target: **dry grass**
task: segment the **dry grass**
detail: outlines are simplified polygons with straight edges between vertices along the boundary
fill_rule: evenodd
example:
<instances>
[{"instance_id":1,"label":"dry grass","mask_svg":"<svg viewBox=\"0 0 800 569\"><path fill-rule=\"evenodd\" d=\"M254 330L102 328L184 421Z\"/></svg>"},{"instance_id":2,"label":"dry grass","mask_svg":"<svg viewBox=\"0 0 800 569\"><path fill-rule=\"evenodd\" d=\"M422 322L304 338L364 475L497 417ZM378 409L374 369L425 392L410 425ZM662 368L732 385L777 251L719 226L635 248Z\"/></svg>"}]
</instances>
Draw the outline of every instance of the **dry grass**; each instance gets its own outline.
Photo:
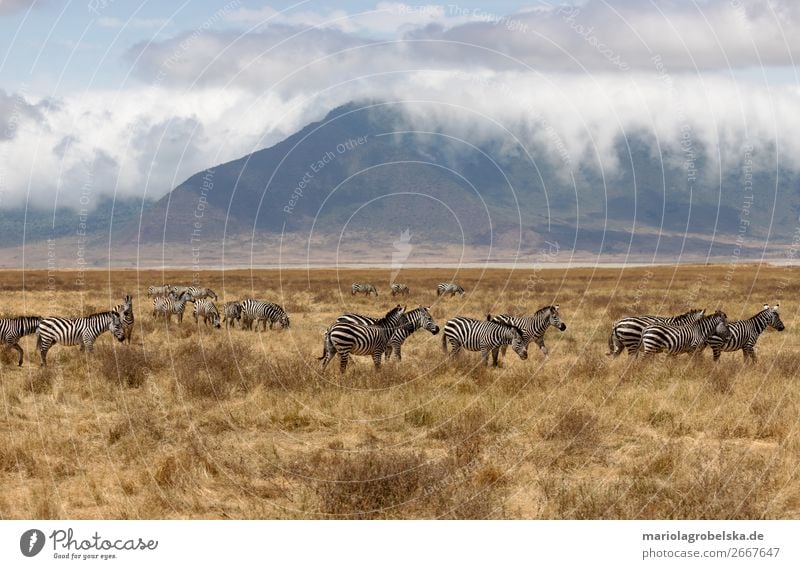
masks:
<instances>
[{"instance_id":1,"label":"dry grass","mask_svg":"<svg viewBox=\"0 0 800 569\"><path fill-rule=\"evenodd\" d=\"M104 334L92 355L58 345L50 351L47 369L39 369L32 336L24 339L25 365L18 369L14 353L0 356L0 518L797 518L800 511L798 407L800 392L796 379L800 364L794 295L799 289L796 269L738 267L729 288L724 279L726 267L688 267L648 269L581 269L529 272L407 270L397 278L412 287L407 306L427 305L440 326L452 315L483 317L490 312L529 313L546 304L560 303L567 332L549 331L545 340L552 354L546 361L534 347L525 363L509 350L499 369L483 368L476 353L465 353L451 362L441 351L441 337L418 331L404 347L402 364L392 361L376 373L369 358L358 358L342 377L335 361L323 375L319 369L323 329L343 311L381 314L397 303L388 295L389 271L236 271L202 273L202 283L221 293L220 302L252 296L278 302L288 310L293 324L288 331L213 330L186 317L181 325L152 321L145 292L148 284L189 282L190 272L88 272L85 286L75 285L75 274L57 272L48 289L46 272L22 272L0 274L4 314L32 313L77 315L112 306L131 292L137 317L132 345L121 345ZM678 313L690 307L723 308L731 318L748 317L764 303L780 301L786 332L767 331L757 345L758 363L743 366L741 354L724 354L720 364L712 364L710 354L645 362L604 356L610 321L634 312ZM465 298L436 298L433 285L446 279L460 282L468 290ZM350 296L350 283L363 280L374 282L382 293L377 299Z\"/></svg>"}]
</instances>

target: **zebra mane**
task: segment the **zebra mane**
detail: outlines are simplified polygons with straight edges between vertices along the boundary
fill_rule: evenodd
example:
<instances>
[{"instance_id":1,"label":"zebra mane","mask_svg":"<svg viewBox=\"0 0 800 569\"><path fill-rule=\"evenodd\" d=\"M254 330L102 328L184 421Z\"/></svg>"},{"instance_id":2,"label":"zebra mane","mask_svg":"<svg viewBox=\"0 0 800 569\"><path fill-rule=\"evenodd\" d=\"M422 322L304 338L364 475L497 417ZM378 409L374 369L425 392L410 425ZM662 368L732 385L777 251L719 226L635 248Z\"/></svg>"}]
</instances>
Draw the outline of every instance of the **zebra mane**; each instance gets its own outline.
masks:
<instances>
[{"instance_id":1,"label":"zebra mane","mask_svg":"<svg viewBox=\"0 0 800 569\"><path fill-rule=\"evenodd\" d=\"M487 321L491 322L494 324L515 330L520 336L524 337L524 333L520 328L515 325L508 322L502 322L495 320L493 316L489 313L487 316ZM508 315L499 315L502 319L503 317L508 318Z\"/></svg>"}]
</instances>

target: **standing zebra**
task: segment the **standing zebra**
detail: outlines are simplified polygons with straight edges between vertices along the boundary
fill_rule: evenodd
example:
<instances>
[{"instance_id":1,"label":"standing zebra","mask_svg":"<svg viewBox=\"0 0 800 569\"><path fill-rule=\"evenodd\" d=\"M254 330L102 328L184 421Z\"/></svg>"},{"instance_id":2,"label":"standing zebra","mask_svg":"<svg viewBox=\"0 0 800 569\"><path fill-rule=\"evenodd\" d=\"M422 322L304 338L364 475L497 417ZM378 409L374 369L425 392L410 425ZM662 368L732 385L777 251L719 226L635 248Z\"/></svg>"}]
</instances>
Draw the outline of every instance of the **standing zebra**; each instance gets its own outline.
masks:
<instances>
[{"instance_id":1,"label":"standing zebra","mask_svg":"<svg viewBox=\"0 0 800 569\"><path fill-rule=\"evenodd\" d=\"M446 283L439 283L437 286L437 296L448 294L452 297L456 294L461 294L459 295L464 296L465 292L463 288L459 285L455 283Z\"/></svg>"},{"instance_id":2,"label":"standing zebra","mask_svg":"<svg viewBox=\"0 0 800 569\"><path fill-rule=\"evenodd\" d=\"M18 342L21 337L37 332L41 321L43 317L37 316L29 316L25 317L5 318L0 319L0 341L8 348L16 350L19 355L18 366L22 366L24 352Z\"/></svg>"},{"instance_id":3,"label":"standing zebra","mask_svg":"<svg viewBox=\"0 0 800 569\"><path fill-rule=\"evenodd\" d=\"M202 317L205 325L209 325L209 320L214 328L221 328L219 310L212 301L206 298L195 301L193 308L193 314L196 324L199 324L199 318Z\"/></svg>"},{"instance_id":4,"label":"standing zebra","mask_svg":"<svg viewBox=\"0 0 800 569\"><path fill-rule=\"evenodd\" d=\"M725 341L730 337L731 333L727 323L727 315L718 309L714 314L705 317L693 323L681 326L665 324L652 324L646 327L642 333L639 351L649 356L665 351L670 355L676 355L684 353L694 354L702 351L711 336L716 335Z\"/></svg>"},{"instance_id":5,"label":"standing zebra","mask_svg":"<svg viewBox=\"0 0 800 569\"><path fill-rule=\"evenodd\" d=\"M236 321L241 319L242 311L241 303L237 301L225 302L223 309L223 320L226 324L226 328L235 327Z\"/></svg>"},{"instance_id":6,"label":"standing zebra","mask_svg":"<svg viewBox=\"0 0 800 569\"><path fill-rule=\"evenodd\" d=\"M523 339L523 334L517 327L486 320L478 320L462 317L456 317L447 321L442 341L442 349L447 353L448 341L452 347L451 356L455 356L462 347L471 351L480 351L483 360L488 366L488 354L492 354L493 366L497 367L499 351L501 346L511 344L512 348L523 361L529 357Z\"/></svg>"},{"instance_id":7,"label":"standing zebra","mask_svg":"<svg viewBox=\"0 0 800 569\"><path fill-rule=\"evenodd\" d=\"M642 332L650 324L686 325L697 321L704 317L705 309L693 309L681 315L669 317L646 315L627 317L614 322L608 341L609 351L606 355L617 357L626 347L629 355L636 354L640 344Z\"/></svg>"},{"instance_id":8,"label":"standing zebra","mask_svg":"<svg viewBox=\"0 0 800 569\"><path fill-rule=\"evenodd\" d=\"M549 352L543 341L544 334L550 326L556 327L563 332L567 326L560 318L559 305L544 306L531 316L523 317L516 317L503 314L499 315L487 315L487 320L501 324L514 326L522 332L523 340L526 350L532 340L537 345L542 353L547 356ZM501 355L505 355L507 345L501 346Z\"/></svg>"},{"instance_id":9,"label":"standing zebra","mask_svg":"<svg viewBox=\"0 0 800 569\"><path fill-rule=\"evenodd\" d=\"M368 283L353 283L351 287L351 295L354 296L359 293L369 296L370 294L374 293L377 298L378 294L378 291L372 284Z\"/></svg>"},{"instance_id":10,"label":"standing zebra","mask_svg":"<svg viewBox=\"0 0 800 569\"><path fill-rule=\"evenodd\" d=\"M147 297L166 297L172 289L172 286L168 284L165 284L161 286L149 286L147 292Z\"/></svg>"},{"instance_id":11,"label":"standing zebra","mask_svg":"<svg viewBox=\"0 0 800 569\"><path fill-rule=\"evenodd\" d=\"M405 310L399 305L389 311L383 318L370 325L359 324L348 322L338 322L331 326L325 334L323 356L319 358L322 362L322 369L324 370L335 354L339 354L341 374L345 372L350 355L371 355L376 368L380 367L382 357L394 333L397 330Z\"/></svg>"},{"instance_id":12,"label":"standing zebra","mask_svg":"<svg viewBox=\"0 0 800 569\"><path fill-rule=\"evenodd\" d=\"M122 342L125 338L119 313L112 311L108 311L74 319L57 317L51 317L43 318L38 329L36 346L41 358L42 366L46 366L46 356L49 349L57 342L67 346L81 345L81 351L93 351L93 346L98 336L106 331L110 331L118 341Z\"/></svg>"},{"instance_id":13,"label":"standing zebra","mask_svg":"<svg viewBox=\"0 0 800 569\"><path fill-rule=\"evenodd\" d=\"M185 309L186 302L193 302L194 300L188 292L184 291L181 295L177 297L173 289L168 297L158 297L153 299L153 317L158 318L161 314L169 323L173 314L177 315L179 323L182 323L183 316Z\"/></svg>"},{"instance_id":14,"label":"standing zebra","mask_svg":"<svg viewBox=\"0 0 800 569\"><path fill-rule=\"evenodd\" d=\"M392 283L390 289L391 287L391 293L393 297L398 295L405 296L409 296L410 290L408 286L404 284L398 283Z\"/></svg>"},{"instance_id":15,"label":"standing zebra","mask_svg":"<svg viewBox=\"0 0 800 569\"><path fill-rule=\"evenodd\" d=\"M404 313L386 348L385 357L389 360L393 351L400 362L401 360L401 347L407 338L419 329L424 329L429 331L433 335L439 334L440 329L433 319L429 311L429 307L423 307L421 306L409 312ZM380 319L356 314L349 313L341 316L337 319L337 323L349 323L367 326L375 326Z\"/></svg>"},{"instance_id":16,"label":"standing zebra","mask_svg":"<svg viewBox=\"0 0 800 569\"><path fill-rule=\"evenodd\" d=\"M722 351L731 352L742 349L745 362L750 358L754 363L756 360L755 345L760 335L768 327L772 327L778 331L783 331L785 327L778 314L779 305L777 304L772 308L765 304L762 310L749 319L729 322L730 336L727 340L713 334L708 340L708 345L712 348L714 361L719 360Z\"/></svg>"},{"instance_id":17,"label":"standing zebra","mask_svg":"<svg viewBox=\"0 0 800 569\"><path fill-rule=\"evenodd\" d=\"M115 306L112 310L119 313L126 341L129 345L132 340L132 335L134 324L134 318L131 295L126 295L123 300L122 304Z\"/></svg>"},{"instance_id":18,"label":"standing zebra","mask_svg":"<svg viewBox=\"0 0 800 569\"><path fill-rule=\"evenodd\" d=\"M241 302L241 316L244 328L252 329L252 323L255 322L255 326L254 330L258 332L258 323L263 320L263 329L265 332L269 321L269 328L273 330L273 326L277 321L283 329L289 328L290 324L289 317L280 305L269 302L265 302L252 299L248 299Z\"/></svg>"},{"instance_id":19,"label":"standing zebra","mask_svg":"<svg viewBox=\"0 0 800 569\"><path fill-rule=\"evenodd\" d=\"M216 301L218 300L218 296L212 289L205 287L190 286L188 287L173 287L173 288L178 296L184 292L188 292L194 300L205 298L211 298Z\"/></svg>"}]
</instances>

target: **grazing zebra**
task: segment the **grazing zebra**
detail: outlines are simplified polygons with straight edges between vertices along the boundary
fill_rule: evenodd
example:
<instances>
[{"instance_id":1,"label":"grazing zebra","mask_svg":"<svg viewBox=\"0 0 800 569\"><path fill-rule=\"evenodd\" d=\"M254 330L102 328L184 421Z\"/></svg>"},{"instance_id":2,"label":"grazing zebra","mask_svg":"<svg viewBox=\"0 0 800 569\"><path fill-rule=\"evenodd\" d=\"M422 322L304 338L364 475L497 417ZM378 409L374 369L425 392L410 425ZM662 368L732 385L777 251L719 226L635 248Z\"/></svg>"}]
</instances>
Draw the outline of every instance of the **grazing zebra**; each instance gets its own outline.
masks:
<instances>
[{"instance_id":1,"label":"grazing zebra","mask_svg":"<svg viewBox=\"0 0 800 569\"><path fill-rule=\"evenodd\" d=\"M708 340L712 335L716 335L725 341L730 337L731 333L727 323L727 315L718 309L714 314L706 316L693 323L684 325L654 324L648 325L642 333L639 350L649 357L665 350L669 355L677 355L683 353L695 354L703 350Z\"/></svg>"},{"instance_id":2,"label":"grazing zebra","mask_svg":"<svg viewBox=\"0 0 800 569\"><path fill-rule=\"evenodd\" d=\"M550 326L556 327L563 332L567 327L560 317L559 305L544 306L531 316L523 317L518 317L506 315L487 315L487 320L498 323L515 326L522 332L524 345L527 349L532 340L546 357L549 352L543 341L544 334ZM501 354L504 356L508 345L501 346Z\"/></svg>"},{"instance_id":3,"label":"grazing zebra","mask_svg":"<svg viewBox=\"0 0 800 569\"><path fill-rule=\"evenodd\" d=\"M749 358L756 362L755 345L760 335L768 327L772 327L778 331L783 331L785 327L778 314L779 304L771 308L766 303L762 310L749 319L729 322L730 336L727 340L713 334L707 341L713 352L713 358L716 362L723 351L730 352L742 349L745 362Z\"/></svg>"},{"instance_id":4,"label":"grazing zebra","mask_svg":"<svg viewBox=\"0 0 800 569\"><path fill-rule=\"evenodd\" d=\"M199 324L199 318L202 317L204 321L204 324L208 325L209 321L214 328L221 328L219 310L212 301L206 298L202 298L195 302L193 308L193 314L195 322Z\"/></svg>"},{"instance_id":5,"label":"grazing zebra","mask_svg":"<svg viewBox=\"0 0 800 569\"><path fill-rule=\"evenodd\" d=\"M57 317L48 317L42 319L38 329L36 346L41 358L42 366L46 366L46 356L49 349L57 342L67 346L81 345L81 351L92 351L94 343L99 336L106 331L111 331L115 338L121 342L125 339L122 324L119 313L112 311L108 311L74 319Z\"/></svg>"},{"instance_id":6,"label":"grazing zebra","mask_svg":"<svg viewBox=\"0 0 800 569\"><path fill-rule=\"evenodd\" d=\"M192 297L195 300L203 298L213 298L214 301L218 300L217 294L211 289L206 287L188 286L174 286L170 289L176 293L174 294L178 297L185 292L188 292Z\"/></svg>"},{"instance_id":7,"label":"grazing zebra","mask_svg":"<svg viewBox=\"0 0 800 569\"><path fill-rule=\"evenodd\" d=\"M0 319L0 341L8 348L16 350L19 355L18 366L22 366L24 352L18 342L21 337L37 332L41 321L43 317L37 316L29 316L25 317L5 318Z\"/></svg>"},{"instance_id":8,"label":"grazing zebra","mask_svg":"<svg viewBox=\"0 0 800 569\"><path fill-rule=\"evenodd\" d=\"M147 292L147 297L166 297L173 288L170 284L165 284L161 286L149 286Z\"/></svg>"},{"instance_id":9,"label":"grazing zebra","mask_svg":"<svg viewBox=\"0 0 800 569\"><path fill-rule=\"evenodd\" d=\"M705 309L693 309L681 315L670 317L646 315L627 317L614 322L608 341L609 351L606 355L617 357L626 347L629 355L636 354L640 344L642 331L649 325L654 324L679 325L686 325L697 321L704 317Z\"/></svg>"},{"instance_id":10,"label":"grazing zebra","mask_svg":"<svg viewBox=\"0 0 800 569\"><path fill-rule=\"evenodd\" d=\"M174 289L168 297L158 297L153 299L153 317L158 318L161 314L169 323L173 314L177 315L179 323L182 323L183 316L185 309L186 302L193 302L194 300L188 292L184 291L180 296L176 296Z\"/></svg>"},{"instance_id":11,"label":"grazing zebra","mask_svg":"<svg viewBox=\"0 0 800 569\"><path fill-rule=\"evenodd\" d=\"M225 303L223 309L223 320L228 328L232 326L235 327L236 321L241 319L242 311L241 303L237 301Z\"/></svg>"},{"instance_id":12,"label":"grazing zebra","mask_svg":"<svg viewBox=\"0 0 800 569\"><path fill-rule=\"evenodd\" d=\"M429 307L424 307L421 306L409 312L404 313L386 348L385 356L388 361L393 351L399 361L401 361L401 346L410 335L420 329L426 329L434 335L438 334L440 329L433 319L429 311ZM367 326L374 326L380 319L356 314L349 313L341 316L337 319L337 323L349 323Z\"/></svg>"},{"instance_id":13,"label":"grazing zebra","mask_svg":"<svg viewBox=\"0 0 800 569\"><path fill-rule=\"evenodd\" d=\"M378 292L376 288L372 284L368 283L353 283L351 287L351 295L355 296L358 292L368 296L373 292L378 297Z\"/></svg>"},{"instance_id":14,"label":"grazing zebra","mask_svg":"<svg viewBox=\"0 0 800 569\"><path fill-rule=\"evenodd\" d=\"M447 321L444 330L442 345L443 351L447 352L448 341L452 347L451 356L455 356L462 347L471 351L480 351L483 360L488 366L488 354L492 354L493 366L497 367L499 350L502 345L511 344L513 350L519 355L520 359L525 360L528 356L522 333L516 326L485 320L478 320L462 317L457 317Z\"/></svg>"},{"instance_id":15,"label":"grazing zebra","mask_svg":"<svg viewBox=\"0 0 800 569\"><path fill-rule=\"evenodd\" d=\"M437 285L437 296L448 294L452 297L456 294L461 294L459 295L464 296L465 292L463 288L459 285L455 283L441 283Z\"/></svg>"},{"instance_id":16,"label":"grazing zebra","mask_svg":"<svg viewBox=\"0 0 800 569\"><path fill-rule=\"evenodd\" d=\"M263 321L263 330L266 331L268 321L270 330L277 321L283 329L289 328L290 324L289 317L281 306L273 303L260 301L252 299L248 299L241 302L241 316L244 328L252 329L252 323L255 322L255 326L254 330L258 332L258 325L259 321Z\"/></svg>"},{"instance_id":17,"label":"grazing zebra","mask_svg":"<svg viewBox=\"0 0 800 569\"><path fill-rule=\"evenodd\" d=\"M393 297L398 295L405 296L409 296L410 290L408 286L404 284L396 283L392 283L390 289L391 287L391 293Z\"/></svg>"},{"instance_id":18,"label":"grazing zebra","mask_svg":"<svg viewBox=\"0 0 800 569\"><path fill-rule=\"evenodd\" d=\"M131 295L126 295L123 300L122 304L115 306L112 310L119 313L126 341L129 345L132 340L132 335L134 324L134 318Z\"/></svg>"},{"instance_id":19,"label":"grazing zebra","mask_svg":"<svg viewBox=\"0 0 800 569\"><path fill-rule=\"evenodd\" d=\"M380 367L382 357L394 333L397 329L404 313L404 308L398 305L373 324L367 325L348 322L338 322L331 326L325 334L323 356L319 358L322 362L322 369L324 370L335 354L339 354L341 374L345 372L350 355L371 355L376 368Z\"/></svg>"}]
</instances>

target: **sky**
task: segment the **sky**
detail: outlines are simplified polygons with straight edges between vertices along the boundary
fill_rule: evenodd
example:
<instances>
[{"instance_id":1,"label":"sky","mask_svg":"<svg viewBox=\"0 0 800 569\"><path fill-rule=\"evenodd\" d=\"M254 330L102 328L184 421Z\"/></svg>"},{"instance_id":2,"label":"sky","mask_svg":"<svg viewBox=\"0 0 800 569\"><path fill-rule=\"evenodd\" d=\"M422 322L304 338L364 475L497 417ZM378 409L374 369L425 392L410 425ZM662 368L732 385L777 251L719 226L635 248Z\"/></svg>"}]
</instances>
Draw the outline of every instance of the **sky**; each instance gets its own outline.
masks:
<instances>
[{"instance_id":1,"label":"sky","mask_svg":"<svg viewBox=\"0 0 800 569\"><path fill-rule=\"evenodd\" d=\"M526 143L552 148L553 158L568 153L572 167L587 158L613 173L615 142L634 132L649 132L664 145L680 149L687 139L711 148L723 166L737 163L748 146L770 150L756 153L765 168L793 167L800 154L799 77L795 62L800 53L800 3L792 0L697 0L472 1L418 4L389 1L319 2L257 2L249 0L187 0L171 2L120 0L0 0L0 208L64 205L78 207L87 194L160 198L194 172L274 144L337 106L355 100L405 101L410 121L441 128L479 143L491 130L480 125L497 122L530 134ZM434 107L413 104L420 100L436 102Z\"/></svg>"}]
</instances>

